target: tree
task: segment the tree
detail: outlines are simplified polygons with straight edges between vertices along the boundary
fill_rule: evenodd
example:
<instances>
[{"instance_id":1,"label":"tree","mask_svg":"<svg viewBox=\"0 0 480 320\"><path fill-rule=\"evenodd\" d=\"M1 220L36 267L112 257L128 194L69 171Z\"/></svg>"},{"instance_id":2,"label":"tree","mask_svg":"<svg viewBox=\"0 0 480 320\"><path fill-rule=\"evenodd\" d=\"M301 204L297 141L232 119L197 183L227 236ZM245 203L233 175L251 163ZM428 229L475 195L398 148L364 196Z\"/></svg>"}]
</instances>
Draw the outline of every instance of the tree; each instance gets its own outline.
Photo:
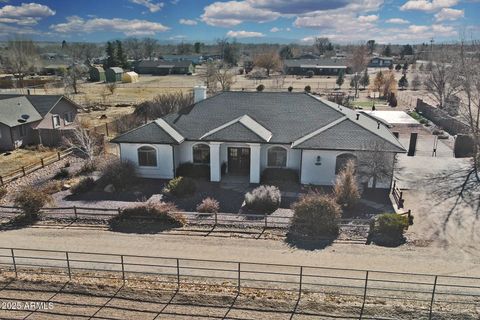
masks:
<instances>
[{"instance_id":1,"label":"tree","mask_svg":"<svg viewBox=\"0 0 480 320\"><path fill-rule=\"evenodd\" d=\"M398 82L398 86L402 89L400 90L405 90L405 88L407 88L409 84L405 74L404 74Z\"/></svg>"},{"instance_id":2,"label":"tree","mask_svg":"<svg viewBox=\"0 0 480 320\"><path fill-rule=\"evenodd\" d=\"M135 38L128 38L124 40L123 41L123 46L126 53L129 57L135 60L139 60L143 58L144 58L144 49L142 43L139 39Z\"/></svg>"},{"instance_id":3,"label":"tree","mask_svg":"<svg viewBox=\"0 0 480 320\"><path fill-rule=\"evenodd\" d=\"M200 42L195 42L194 45L194 52L198 54L201 53L202 47L204 45Z\"/></svg>"},{"instance_id":4,"label":"tree","mask_svg":"<svg viewBox=\"0 0 480 320\"><path fill-rule=\"evenodd\" d=\"M117 86L115 82L110 82L112 83L107 83L105 86L108 91L112 95L113 95L117 88Z\"/></svg>"},{"instance_id":5,"label":"tree","mask_svg":"<svg viewBox=\"0 0 480 320\"><path fill-rule=\"evenodd\" d=\"M408 65L409 66L407 62L405 62L402 68L404 74L405 73L406 73L408 69Z\"/></svg>"},{"instance_id":6,"label":"tree","mask_svg":"<svg viewBox=\"0 0 480 320\"><path fill-rule=\"evenodd\" d=\"M400 53L401 58L403 59L405 55L413 55L414 53L413 47L411 45L407 44L403 46Z\"/></svg>"},{"instance_id":7,"label":"tree","mask_svg":"<svg viewBox=\"0 0 480 320\"><path fill-rule=\"evenodd\" d=\"M216 73L215 72L216 79L220 85L222 89L222 91L229 91L231 87L234 83L235 82L234 78L234 74L227 68L217 68Z\"/></svg>"},{"instance_id":8,"label":"tree","mask_svg":"<svg viewBox=\"0 0 480 320\"><path fill-rule=\"evenodd\" d=\"M395 76L393 72L386 72L385 74L383 88L383 97L389 101L390 101L391 94L396 92L397 88L397 82L395 78Z\"/></svg>"},{"instance_id":9,"label":"tree","mask_svg":"<svg viewBox=\"0 0 480 320\"><path fill-rule=\"evenodd\" d=\"M186 54L190 54L193 50L192 45L188 43L186 43L182 41L182 42L178 44L176 49L176 53L180 55Z\"/></svg>"},{"instance_id":10,"label":"tree","mask_svg":"<svg viewBox=\"0 0 480 320\"><path fill-rule=\"evenodd\" d=\"M122 43L120 40L116 40L116 49L115 53L116 55L116 59L119 67L120 66L122 68L128 68L129 66L126 55L125 54L123 50Z\"/></svg>"},{"instance_id":11,"label":"tree","mask_svg":"<svg viewBox=\"0 0 480 320\"><path fill-rule=\"evenodd\" d=\"M254 65L258 67L266 69L267 77L271 76L270 75L270 71L274 71L279 69L281 65L281 62L280 57L276 52L272 51L268 52L257 55L254 60Z\"/></svg>"},{"instance_id":12,"label":"tree","mask_svg":"<svg viewBox=\"0 0 480 320\"><path fill-rule=\"evenodd\" d=\"M344 82L344 72L342 71L340 71L337 78L336 83L339 87L340 88L341 88Z\"/></svg>"},{"instance_id":13,"label":"tree","mask_svg":"<svg viewBox=\"0 0 480 320\"><path fill-rule=\"evenodd\" d=\"M421 81L420 78L418 74L415 74L415 75L411 82L412 88L412 89L416 91L417 90L419 89L421 85Z\"/></svg>"},{"instance_id":14,"label":"tree","mask_svg":"<svg viewBox=\"0 0 480 320\"><path fill-rule=\"evenodd\" d=\"M401 64L397 64L395 67L396 72L397 71L400 71L402 68Z\"/></svg>"},{"instance_id":15,"label":"tree","mask_svg":"<svg viewBox=\"0 0 480 320\"><path fill-rule=\"evenodd\" d=\"M355 89L355 99L358 95L357 94L358 92L358 88L360 84L360 81L362 77L360 74L356 74L352 76L350 83L350 87L353 89Z\"/></svg>"},{"instance_id":16,"label":"tree","mask_svg":"<svg viewBox=\"0 0 480 320\"><path fill-rule=\"evenodd\" d=\"M107 58L105 64L104 63L104 68L105 70L109 68L118 66L118 62L117 57L114 45L111 41L107 42L106 51Z\"/></svg>"},{"instance_id":17,"label":"tree","mask_svg":"<svg viewBox=\"0 0 480 320\"><path fill-rule=\"evenodd\" d=\"M390 57L392 54L391 47L389 43L388 46L387 44L383 51L383 55L387 57Z\"/></svg>"},{"instance_id":18,"label":"tree","mask_svg":"<svg viewBox=\"0 0 480 320\"><path fill-rule=\"evenodd\" d=\"M385 82L385 78L382 72L383 71L379 71L376 75L374 81L373 86L376 92L380 92L378 93L381 94L381 91L383 87Z\"/></svg>"},{"instance_id":19,"label":"tree","mask_svg":"<svg viewBox=\"0 0 480 320\"><path fill-rule=\"evenodd\" d=\"M143 102L137 106L134 112L135 115L144 119L156 119L164 116L171 113L177 112L193 104L193 93L184 93L179 91L175 92L166 93L158 95L154 98L152 100Z\"/></svg>"},{"instance_id":20,"label":"tree","mask_svg":"<svg viewBox=\"0 0 480 320\"><path fill-rule=\"evenodd\" d=\"M7 46L6 56L5 63L7 67L19 80L19 87L23 89L24 85L23 79L25 75L35 70L40 64L38 50L32 40L16 37L8 41Z\"/></svg>"},{"instance_id":21,"label":"tree","mask_svg":"<svg viewBox=\"0 0 480 320\"><path fill-rule=\"evenodd\" d=\"M263 84L261 84L256 87L256 91L260 92L264 91L265 87Z\"/></svg>"},{"instance_id":22,"label":"tree","mask_svg":"<svg viewBox=\"0 0 480 320\"><path fill-rule=\"evenodd\" d=\"M357 183L356 174L356 166L354 160L349 160L341 172L337 176L334 187L334 195L337 203L344 208L352 208L357 204L360 199L360 194Z\"/></svg>"},{"instance_id":23,"label":"tree","mask_svg":"<svg viewBox=\"0 0 480 320\"><path fill-rule=\"evenodd\" d=\"M323 37L317 37L316 39L315 37L314 47L318 53L319 55L323 55L325 52L334 50L333 49L333 46L330 41L329 38Z\"/></svg>"},{"instance_id":24,"label":"tree","mask_svg":"<svg viewBox=\"0 0 480 320\"><path fill-rule=\"evenodd\" d=\"M88 73L88 69L86 66L78 64L72 64L66 71L63 78L65 87L68 90L73 91L74 94L78 94L80 87L79 80L80 80Z\"/></svg>"},{"instance_id":25,"label":"tree","mask_svg":"<svg viewBox=\"0 0 480 320\"><path fill-rule=\"evenodd\" d=\"M362 148L367 151L360 152L358 159L358 174L361 180L365 183L371 182L372 188L375 189L377 185L378 181L388 178L391 179L393 172L394 157L392 153L384 152L386 148L386 142L369 142Z\"/></svg>"},{"instance_id":26,"label":"tree","mask_svg":"<svg viewBox=\"0 0 480 320\"><path fill-rule=\"evenodd\" d=\"M358 95L358 90L359 82L361 77L357 74L367 69L368 61L368 49L365 45L360 45L355 48L351 57L349 63L351 70L355 75L352 79L353 81L353 88L355 88L355 97L359 96Z\"/></svg>"},{"instance_id":27,"label":"tree","mask_svg":"<svg viewBox=\"0 0 480 320\"><path fill-rule=\"evenodd\" d=\"M375 49L376 43L375 45L375 40L368 40L367 42L367 46L369 50L369 53L372 54L373 54L373 53Z\"/></svg>"},{"instance_id":28,"label":"tree","mask_svg":"<svg viewBox=\"0 0 480 320\"><path fill-rule=\"evenodd\" d=\"M360 85L362 85L364 89L370 84L370 79L368 74L368 70L366 68L364 72L364 73L360 80Z\"/></svg>"},{"instance_id":29,"label":"tree","mask_svg":"<svg viewBox=\"0 0 480 320\"><path fill-rule=\"evenodd\" d=\"M239 52L239 46L237 42L234 40L231 44L228 40L228 38L217 39L217 47L219 48L222 58L222 60L226 63L230 65L236 65L238 62L240 53Z\"/></svg>"},{"instance_id":30,"label":"tree","mask_svg":"<svg viewBox=\"0 0 480 320\"><path fill-rule=\"evenodd\" d=\"M69 135L63 138L63 143L66 147L70 148L74 148L85 156L91 164L100 153L103 149L104 145L102 136L97 134L92 130L88 129L88 124L85 122L76 122L73 130L71 130Z\"/></svg>"},{"instance_id":31,"label":"tree","mask_svg":"<svg viewBox=\"0 0 480 320\"><path fill-rule=\"evenodd\" d=\"M282 60L292 59L293 57L293 52L290 46L287 45L287 46L282 47L280 50L279 55Z\"/></svg>"},{"instance_id":32,"label":"tree","mask_svg":"<svg viewBox=\"0 0 480 320\"><path fill-rule=\"evenodd\" d=\"M156 39L150 38L147 37L142 40L143 52L144 50L143 56L146 57L151 60L154 56L155 51L156 51L158 46L158 42Z\"/></svg>"}]
</instances>

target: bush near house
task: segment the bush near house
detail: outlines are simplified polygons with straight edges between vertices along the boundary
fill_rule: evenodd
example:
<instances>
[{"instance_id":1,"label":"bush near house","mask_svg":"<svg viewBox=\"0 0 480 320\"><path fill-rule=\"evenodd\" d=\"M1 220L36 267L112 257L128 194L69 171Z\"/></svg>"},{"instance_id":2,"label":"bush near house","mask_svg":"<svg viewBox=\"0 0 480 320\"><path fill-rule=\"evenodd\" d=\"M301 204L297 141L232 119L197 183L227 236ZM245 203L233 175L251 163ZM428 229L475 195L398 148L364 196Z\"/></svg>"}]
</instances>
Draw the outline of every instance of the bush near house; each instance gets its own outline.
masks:
<instances>
[{"instance_id":1,"label":"bush near house","mask_svg":"<svg viewBox=\"0 0 480 320\"><path fill-rule=\"evenodd\" d=\"M54 176L53 178L57 180L59 180L66 179L70 177L70 172L65 168L61 168Z\"/></svg>"},{"instance_id":2,"label":"bush near house","mask_svg":"<svg viewBox=\"0 0 480 320\"><path fill-rule=\"evenodd\" d=\"M91 173L97 170L97 166L96 166L95 162L91 161L87 161L86 163L82 165L82 166L79 170L75 175L77 176L86 175Z\"/></svg>"},{"instance_id":3,"label":"bush near house","mask_svg":"<svg viewBox=\"0 0 480 320\"><path fill-rule=\"evenodd\" d=\"M38 218L38 214L42 208L47 204L52 202L52 197L41 190L39 190L31 187L27 187L19 191L15 196L14 201L14 205L21 208L25 218L29 220L34 220Z\"/></svg>"},{"instance_id":4,"label":"bush near house","mask_svg":"<svg viewBox=\"0 0 480 320\"><path fill-rule=\"evenodd\" d=\"M353 208L357 204L360 199L360 193L358 188L357 181L355 173L355 162L349 160L343 170L338 174L334 187L334 194L336 202L343 208L348 209Z\"/></svg>"},{"instance_id":5,"label":"bush near house","mask_svg":"<svg viewBox=\"0 0 480 320\"><path fill-rule=\"evenodd\" d=\"M281 194L279 189L275 186L265 185L261 185L250 192L246 193L245 198L245 205L247 209L263 213L271 213L278 209L280 205L281 201Z\"/></svg>"},{"instance_id":6,"label":"bush near house","mask_svg":"<svg viewBox=\"0 0 480 320\"><path fill-rule=\"evenodd\" d=\"M375 243L384 246L388 246L390 247L397 246L405 242L404 231L408 228L409 224L408 217L394 213L387 213L377 216L372 222L370 228L370 233L369 238Z\"/></svg>"},{"instance_id":7,"label":"bush near house","mask_svg":"<svg viewBox=\"0 0 480 320\"><path fill-rule=\"evenodd\" d=\"M135 177L135 166L132 162L126 161L117 161L110 164L103 169L101 178L100 179L102 185L113 185L116 191L126 190L134 181Z\"/></svg>"},{"instance_id":8,"label":"bush near house","mask_svg":"<svg viewBox=\"0 0 480 320\"><path fill-rule=\"evenodd\" d=\"M336 202L334 198L317 193L311 193L300 198L297 202L292 205L292 209L294 210L294 215L292 221L291 230L299 234L311 237L320 238L329 238L336 237L339 232L339 221L341 213L340 207Z\"/></svg>"},{"instance_id":9,"label":"bush near house","mask_svg":"<svg viewBox=\"0 0 480 320\"><path fill-rule=\"evenodd\" d=\"M90 177L85 177L87 178L83 178L77 183L70 188L71 193L74 194L79 194L84 193L88 191L93 189L95 186L95 181L94 179Z\"/></svg>"},{"instance_id":10,"label":"bush near house","mask_svg":"<svg viewBox=\"0 0 480 320\"><path fill-rule=\"evenodd\" d=\"M190 162L186 163L184 163L180 164L176 171L177 176L180 176L194 178L209 179L210 177L210 166L208 165L196 165Z\"/></svg>"},{"instance_id":11,"label":"bush near house","mask_svg":"<svg viewBox=\"0 0 480 320\"><path fill-rule=\"evenodd\" d=\"M6 188L2 187L0 187L0 200L4 197L5 197L8 192Z\"/></svg>"},{"instance_id":12,"label":"bush near house","mask_svg":"<svg viewBox=\"0 0 480 320\"><path fill-rule=\"evenodd\" d=\"M297 183L299 182L299 178L297 170L292 169L280 168L267 168L262 172L261 181L262 184L266 184L277 185L285 183L289 183L292 182Z\"/></svg>"},{"instance_id":13,"label":"bush near house","mask_svg":"<svg viewBox=\"0 0 480 320\"><path fill-rule=\"evenodd\" d=\"M178 213L178 209L173 203L149 203L130 208L123 209L120 214L111 219L110 220L110 228L115 231L128 232L140 232L149 233L167 230L184 226L187 222L185 217L182 214Z\"/></svg>"},{"instance_id":14,"label":"bush near house","mask_svg":"<svg viewBox=\"0 0 480 320\"><path fill-rule=\"evenodd\" d=\"M173 179L169 181L164 190L166 192L175 196L181 197L193 194L196 190L196 186L195 181L190 178L186 177L181 177L181 176Z\"/></svg>"},{"instance_id":15,"label":"bush near house","mask_svg":"<svg viewBox=\"0 0 480 320\"><path fill-rule=\"evenodd\" d=\"M208 214L218 213L220 208L219 202L215 199L210 197L206 197L208 198L203 199L201 203L197 205L196 210L200 213L210 213Z\"/></svg>"},{"instance_id":16,"label":"bush near house","mask_svg":"<svg viewBox=\"0 0 480 320\"><path fill-rule=\"evenodd\" d=\"M42 191L46 193L47 194L51 195L61 191L63 186L63 185L62 181L49 181L43 186Z\"/></svg>"}]
</instances>

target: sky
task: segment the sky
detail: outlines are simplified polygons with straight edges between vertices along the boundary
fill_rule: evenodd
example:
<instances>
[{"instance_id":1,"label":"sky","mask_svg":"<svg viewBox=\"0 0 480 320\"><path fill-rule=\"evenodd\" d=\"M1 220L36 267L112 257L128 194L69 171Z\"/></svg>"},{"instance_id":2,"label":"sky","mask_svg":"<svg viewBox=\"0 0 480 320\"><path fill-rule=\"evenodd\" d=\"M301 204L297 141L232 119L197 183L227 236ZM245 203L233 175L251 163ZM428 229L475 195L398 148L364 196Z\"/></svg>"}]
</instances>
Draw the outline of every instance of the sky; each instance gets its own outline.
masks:
<instances>
[{"instance_id":1,"label":"sky","mask_svg":"<svg viewBox=\"0 0 480 320\"><path fill-rule=\"evenodd\" d=\"M19 35L37 40L50 41L82 41L101 42L129 37L151 37L166 42L213 42L217 39L226 37L241 42L311 43L315 37L328 37L335 43L358 43L371 39L379 43L416 43L429 42L432 38L437 42L446 42L458 40L462 37L477 38L480 33L480 0L317 0L243 0L229 1L207 0L25 0L0 0L0 39L4 40Z\"/></svg>"}]
</instances>

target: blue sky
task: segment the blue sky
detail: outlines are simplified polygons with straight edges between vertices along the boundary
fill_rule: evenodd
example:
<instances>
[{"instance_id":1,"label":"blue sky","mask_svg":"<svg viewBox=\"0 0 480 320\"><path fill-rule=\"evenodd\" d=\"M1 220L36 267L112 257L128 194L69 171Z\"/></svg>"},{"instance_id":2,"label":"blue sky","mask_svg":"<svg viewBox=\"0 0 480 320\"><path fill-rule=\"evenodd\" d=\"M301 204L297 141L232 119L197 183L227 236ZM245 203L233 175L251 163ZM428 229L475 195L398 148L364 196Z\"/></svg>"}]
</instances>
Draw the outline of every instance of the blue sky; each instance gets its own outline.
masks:
<instances>
[{"instance_id":1,"label":"blue sky","mask_svg":"<svg viewBox=\"0 0 480 320\"><path fill-rule=\"evenodd\" d=\"M457 40L463 33L469 38L480 33L480 0L463 1L455 0L240 0L233 1L197 0L8 0L0 0L0 39L6 39L18 33L37 40L57 41L64 39L68 41L93 41L97 42L134 36L139 37L149 36L160 40L173 42L186 41L198 41L211 42L223 37L235 38L242 42L291 42L308 43L318 36L329 36L334 42L353 43L373 39L381 43L422 43L434 38L437 42Z\"/></svg>"}]
</instances>

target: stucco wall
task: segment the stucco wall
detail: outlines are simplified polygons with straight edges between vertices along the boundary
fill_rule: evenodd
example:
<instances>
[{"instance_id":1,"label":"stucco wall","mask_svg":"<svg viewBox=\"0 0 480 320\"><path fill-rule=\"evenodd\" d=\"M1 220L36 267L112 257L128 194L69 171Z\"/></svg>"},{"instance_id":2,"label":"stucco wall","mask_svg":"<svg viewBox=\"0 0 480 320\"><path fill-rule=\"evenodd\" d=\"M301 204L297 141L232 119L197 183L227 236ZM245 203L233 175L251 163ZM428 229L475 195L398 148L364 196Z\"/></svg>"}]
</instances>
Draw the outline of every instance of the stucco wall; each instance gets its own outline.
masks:
<instances>
[{"instance_id":1,"label":"stucco wall","mask_svg":"<svg viewBox=\"0 0 480 320\"><path fill-rule=\"evenodd\" d=\"M1 123L0 124L0 150L9 150L13 149L13 148L10 131L10 127L7 126Z\"/></svg>"},{"instance_id":2,"label":"stucco wall","mask_svg":"<svg viewBox=\"0 0 480 320\"><path fill-rule=\"evenodd\" d=\"M40 121L36 128L45 129L55 129L53 126L53 122L52 115L59 115L60 119L60 126L56 129L70 129L72 126L72 124L65 124L65 114L71 111L72 115L72 122L74 121L77 113L76 107L69 101L62 98L50 111L50 112L45 115L44 119Z\"/></svg>"},{"instance_id":3,"label":"stucco wall","mask_svg":"<svg viewBox=\"0 0 480 320\"><path fill-rule=\"evenodd\" d=\"M120 151L122 161L123 160L127 160L132 162L136 165L137 171L137 175L141 177L149 178L166 179L170 179L174 177L173 156L172 146L168 145L162 145L134 144L130 144L122 143L120 146L121 153ZM138 156L137 149L143 146L149 146L155 148L157 151L157 167L140 167L138 163Z\"/></svg>"}]
</instances>

